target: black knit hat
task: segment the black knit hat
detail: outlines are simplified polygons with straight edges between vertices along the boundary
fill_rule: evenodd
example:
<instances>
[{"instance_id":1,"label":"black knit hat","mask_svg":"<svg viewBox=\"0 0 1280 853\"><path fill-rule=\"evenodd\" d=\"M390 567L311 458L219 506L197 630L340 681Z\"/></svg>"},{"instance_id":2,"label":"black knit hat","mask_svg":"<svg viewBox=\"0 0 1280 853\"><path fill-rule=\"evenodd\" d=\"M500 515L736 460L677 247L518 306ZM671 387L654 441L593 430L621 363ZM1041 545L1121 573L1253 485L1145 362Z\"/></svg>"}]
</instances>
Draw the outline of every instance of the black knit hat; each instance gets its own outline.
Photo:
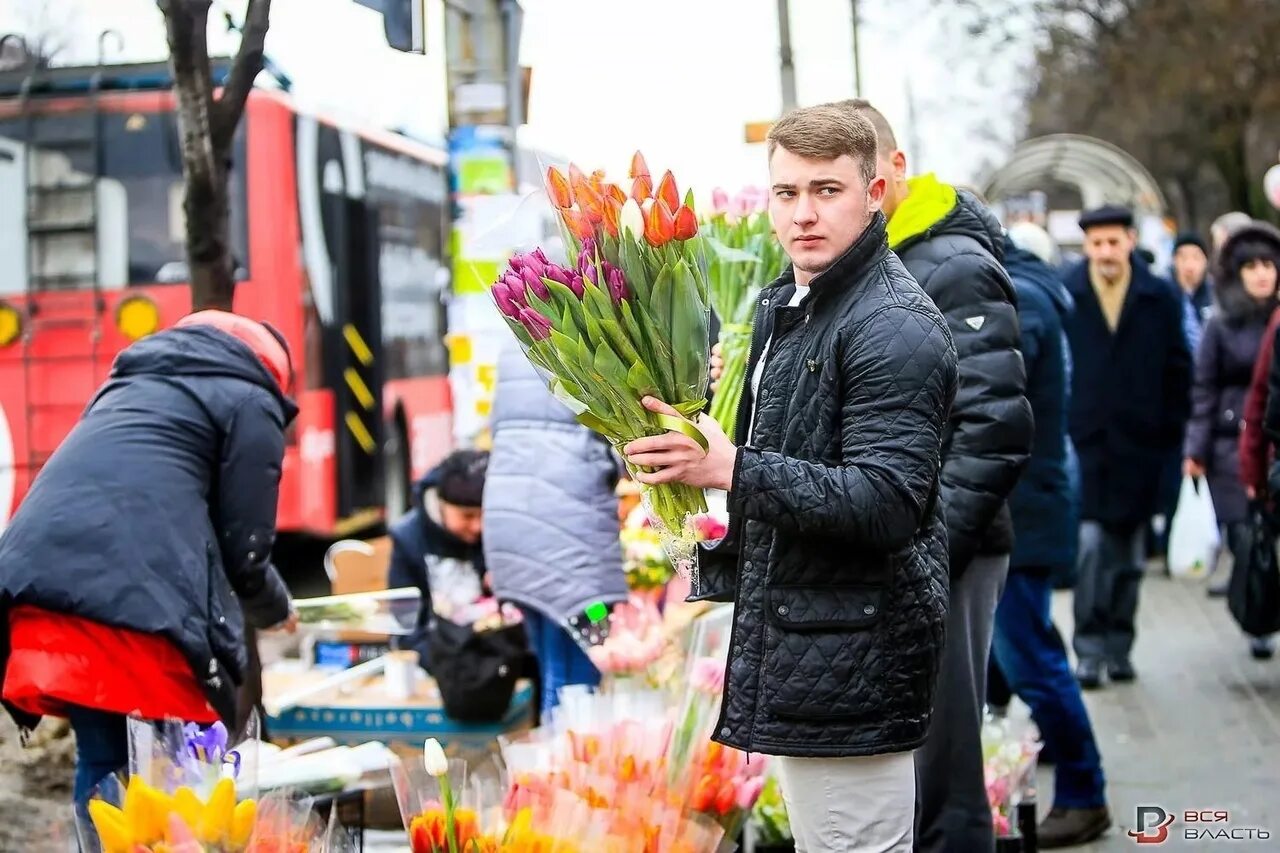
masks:
<instances>
[{"instance_id":1,"label":"black knit hat","mask_svg":"<svg viewBox=\"0 0 1280 853\"><path fill-rule=\"evenodd\" d=\"M1201 250L1207 256L1209 254L1206 241L1197 233L1193 232L1182 232L1176 236L1172 252L1176 253L1180 247L1190 245L1195 246Z\"/></svg>"},{"instance_id":2,"label":"black knit hat","mask_svg":"<svg viewBox=\"0 0 1280 853\"><path fill-rule=\"evenodd\" d=\"M466 450L458 450L449 455L440 465L437 492L440 500L455 506L473 508L481 506L489 455L486 451Z\"/></svg>"}]
</instances>

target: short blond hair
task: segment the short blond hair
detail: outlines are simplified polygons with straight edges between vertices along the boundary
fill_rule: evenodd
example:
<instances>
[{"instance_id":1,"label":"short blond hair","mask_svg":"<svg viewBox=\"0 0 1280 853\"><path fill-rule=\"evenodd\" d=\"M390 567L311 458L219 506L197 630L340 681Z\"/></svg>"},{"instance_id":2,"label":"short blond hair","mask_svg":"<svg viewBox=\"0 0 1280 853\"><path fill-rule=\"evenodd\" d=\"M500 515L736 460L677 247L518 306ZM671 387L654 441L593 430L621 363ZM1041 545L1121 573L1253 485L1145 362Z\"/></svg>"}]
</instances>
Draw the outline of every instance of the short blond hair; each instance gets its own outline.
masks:
<instances>
[{"instance_id":1,"label":"short blond hair","mask_svg":"<svg viewBox=\"0 0 1280 853\"><path fill-rule=\"evenodd\" d=\"M877 137L875 127L866 117L833 105L821 105L792 110L774 125L767 136L768 152L770 159L779 147L801 157L819 160L834 160L846 154L858 163L864 182L869 184L874 180L877 170Z\"/></svg>"}]
</instances>

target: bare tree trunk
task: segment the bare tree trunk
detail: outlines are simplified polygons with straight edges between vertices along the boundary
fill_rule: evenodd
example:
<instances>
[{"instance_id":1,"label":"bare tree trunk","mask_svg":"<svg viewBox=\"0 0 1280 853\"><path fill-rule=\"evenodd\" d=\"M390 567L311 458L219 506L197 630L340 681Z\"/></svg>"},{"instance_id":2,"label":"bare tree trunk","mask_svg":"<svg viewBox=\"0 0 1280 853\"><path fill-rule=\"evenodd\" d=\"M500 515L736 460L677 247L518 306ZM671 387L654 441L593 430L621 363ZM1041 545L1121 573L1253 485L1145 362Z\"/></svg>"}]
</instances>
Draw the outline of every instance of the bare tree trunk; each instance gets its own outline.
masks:
<instances>
[{"instance_id":1,"label":"bare tree trunk","mask_svg":"<svg viewBox=\"0 0 1280 853\"><path fill-rule=\"evenodd\" d=\"M252 85L263 64L263 48L268 25L270 0L249 0L240 46L221 96L215 100L208 53L207 32L211 0L157 0L165 19L175 88L185 184L184 209L193 309L214 308L231 310L234 291L234 268L230 245L228 173L231 167L231 145Z\"/></svg>"}]
</instances>

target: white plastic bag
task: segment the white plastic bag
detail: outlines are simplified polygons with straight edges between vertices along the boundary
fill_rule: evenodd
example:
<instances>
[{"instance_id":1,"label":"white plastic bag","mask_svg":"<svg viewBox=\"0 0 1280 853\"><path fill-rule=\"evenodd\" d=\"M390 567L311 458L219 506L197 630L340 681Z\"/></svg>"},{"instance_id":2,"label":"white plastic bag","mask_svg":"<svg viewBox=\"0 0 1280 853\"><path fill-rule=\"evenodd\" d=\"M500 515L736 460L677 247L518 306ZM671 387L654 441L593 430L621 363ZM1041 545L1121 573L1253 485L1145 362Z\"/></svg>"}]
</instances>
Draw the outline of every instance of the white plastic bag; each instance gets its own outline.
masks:
<instances>
[{"instance_id":1,"label":"white plastic bag","mask_svg":"<svg viewBox=\"0 0 1280 853\"><path fill-rule=\"evenodd\" d=\"M1197 481L1188 475L1183 477L1176 511L1173 517L1169 535L1167 560L1170 573L1175 577L1202 578L1210 572L1220 544L1220 536L1216 516L1207 482L1201 479L1197 490Z\"/></svg>"}]
</instances>

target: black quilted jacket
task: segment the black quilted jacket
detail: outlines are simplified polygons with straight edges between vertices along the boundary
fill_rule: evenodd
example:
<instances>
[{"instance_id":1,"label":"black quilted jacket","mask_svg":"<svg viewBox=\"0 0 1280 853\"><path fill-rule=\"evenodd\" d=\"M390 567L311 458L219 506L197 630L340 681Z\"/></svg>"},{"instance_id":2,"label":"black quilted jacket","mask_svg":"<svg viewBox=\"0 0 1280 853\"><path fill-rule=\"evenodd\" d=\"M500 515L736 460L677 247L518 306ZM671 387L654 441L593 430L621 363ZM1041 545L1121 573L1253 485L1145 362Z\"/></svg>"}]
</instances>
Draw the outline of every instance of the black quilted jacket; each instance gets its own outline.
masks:
<instances>
[{"instance_id":1,"label":"black quilted jacket","mask_svg":"<svg viewBox=\"0 0 1280 853\"><path fill-rule=\"evenodd\" d=\"M956 208L922 235L904 241L894 249L906 267L945 316L957 350L960 385L944 437L942 495L946 516L952 575L959 576L975 556L1011 554L1013 544L1012 524L1006 502L1029 455L1035 431L1031 409L1025 395L1025 372L1019 345L1016 293L1003 267L1003 234L999 222L974 196L961 190Z\"/></svg>"},{"instance_id":2,"label":"black quilted jacket","mask_svg":"<svg viewBox=\"0 0 1280 853\"><path fill-rule=\"evenodd\" d=\"M925 740L944 635L949 590L945 530L937 500L942 436L956 387L956 355L943 317L886 246L883 216L878 215L866 233L833 267L814 279L811 295L800 307L786 307L795 288L790 270L761 294L747 376L751 375L766 340L773 335L756 406L747 383L742 413L754 413L753 442L745 443L749 417L739 417L739 454L729 501L731 533L717 550L702 552L696 597L735 601L726 690L716 740L750 752L796 756L854 756L911 750Z\"/></svg>"}]
</instances>

